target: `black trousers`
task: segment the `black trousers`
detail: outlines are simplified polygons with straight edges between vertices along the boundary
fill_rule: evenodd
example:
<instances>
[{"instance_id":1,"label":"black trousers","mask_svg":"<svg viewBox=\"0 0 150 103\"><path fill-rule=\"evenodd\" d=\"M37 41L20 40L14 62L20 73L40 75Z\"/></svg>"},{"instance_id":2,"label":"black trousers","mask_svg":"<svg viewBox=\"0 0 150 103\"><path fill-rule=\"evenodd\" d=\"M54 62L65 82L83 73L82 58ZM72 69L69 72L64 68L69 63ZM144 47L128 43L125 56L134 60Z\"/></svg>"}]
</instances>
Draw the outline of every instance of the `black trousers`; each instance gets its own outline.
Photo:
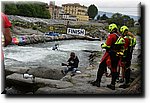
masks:
<instances>
[{"instance_id":1,"label":"black trousers","mask_svg":"<svg viewBox=\"0 0 150 103\"><path fill-rule=\"evenodd\" d=\"M133 46L129 46L127 51L124 52L126 52L126 56L123 60L124 63L125 61L125 82L127 85L130 81L130 75L131 69L130 69L132 57L133 49L134 47Z\"/></svg>"},{"instance_id":2,"label":"black trousers","mask_svg":"<svg viewBox=\"0 0 150 103\"><path fill-rule=\"evenodd\" d=\"M100 83L101 81L101 79L105 71L106 73L107 69L106 61L105 60L103 61L99 64L99 69L98 69L96 81Z\"/></svg>"},{"instance_id":3,"label":"black trousers","mask_svg":"<svg viewBox=\"0 0 150 103\"><path fill-rule=\"evenodd\" d=\"M111 52L110 54L111 64L111 68L112 66L111 70L112 79L111 82L112 85L115 85L116 80L119 74L117 71L118 70L112 70L113 69L117 69L118 64L119 60L119 57L117 57L115 52ZM103 60L99 65L99 69L98 69L96 81L100 83L101 81L101 79L103 75L107 70L107 67L106 60Z\"/></svg>"},{"instance_id":4,"label":"black trousers","mask_svg":"<svg viewBox=\"0 0 150 103\"><path fill-rule=\"evenodd\" d=\"M125 53L126 57L124 59L123 57L123 62L126 62L125 68L129 68L131 65L132 55L134 46L133 48L133 46L129 46L128 48L129 49L125 51Z\"/></svg>"},{"instance_id":5,"label":"black trousers","mask_svg":"<svg viewBox=\"0 0 150 103\"><path fill-rule=\"evenodd\" d=\"M119 63L120 57L115 54L117 53L113 51L110 51L109 55L110 53L111 65L111 73L112 77L111 82L112 85L115 85L116 79L117 79L119 75L119 71L118 73L117 68Z\"/></svg>"}]
</instances>

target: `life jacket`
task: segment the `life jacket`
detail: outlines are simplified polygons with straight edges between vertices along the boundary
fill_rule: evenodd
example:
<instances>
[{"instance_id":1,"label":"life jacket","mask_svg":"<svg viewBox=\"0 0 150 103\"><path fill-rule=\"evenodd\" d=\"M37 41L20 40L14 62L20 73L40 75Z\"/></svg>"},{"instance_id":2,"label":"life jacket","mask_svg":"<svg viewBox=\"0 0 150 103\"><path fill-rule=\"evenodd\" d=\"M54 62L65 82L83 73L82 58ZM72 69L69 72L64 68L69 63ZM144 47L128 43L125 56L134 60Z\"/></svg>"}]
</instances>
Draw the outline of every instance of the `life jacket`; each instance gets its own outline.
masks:
<instances>
[{"instance_id":1,"label":"life jacket","mask_svg":"<svg viewBox=\"0 0 150 103\"><path fill-rule=\"evenodd\" d=\"M135 46L136 44L136 38L134 38L130 36L126 36L123 38L128 38L130 41L130 45L128 46Z\"/></svg>"},{"instance_id":2,"label":"life jacket","mask_svg":"<svg viewBox=\"0 0 150 103\"><path fill-rule=\"evenodd\" d=\"M100 46L103 46L101 47L107 50L105 51L113 51L117 53L118 54L123 55L124 49L124 47L125 41L123 37L118 35L117 33L112 33L115 34L116 38L115 43L111 44L111 46L110 46L105 43L104 43Z\"/></svg>"},{"instance_id":3,"label":"life jacket","mask_svg":"<svg viewBox=\"0 0 150 103\"><path fill-rule=\"evenodd\" d=\"M129 60L130 56L132 56L132 52L130 51L133 51L133 48L136 44L136 38L134 38L130 36L126 36L123 38L128 39L128 45L127 43L126 48L124 52L124 56L122 57L126 58L126 56Z\"/></svg>"},{"instance_id":4,"label":"life jacket","mask_svg":"<svg viewBox=\"0 0 150 103\"><path fill-rule=\"evenodd\" d=\"M119 35L115 33L117 37L117 39L115 43L111 46L112 50L116 52L117 54L117 56L123 56L124 54L125 48L124 50L125 39L121 36L119 36Z\"/></svg>"}]
</instances>

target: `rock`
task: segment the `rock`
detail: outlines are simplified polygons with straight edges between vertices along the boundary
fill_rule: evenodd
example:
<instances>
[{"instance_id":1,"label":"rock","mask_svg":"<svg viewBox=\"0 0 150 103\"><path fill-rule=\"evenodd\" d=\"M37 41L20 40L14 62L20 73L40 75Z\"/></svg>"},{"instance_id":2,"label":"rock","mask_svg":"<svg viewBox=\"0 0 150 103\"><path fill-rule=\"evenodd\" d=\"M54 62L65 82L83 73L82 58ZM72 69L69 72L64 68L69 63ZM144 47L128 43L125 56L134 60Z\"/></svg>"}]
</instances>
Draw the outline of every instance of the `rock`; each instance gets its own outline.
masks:
<instances>
[{"instance_id":1,"label":"rock","mask_svg":"<svg viewBox=\"0 0 150 103\"><path fill-rule=\"evenodd\" d=\"M12 87L10 88L6 88L6 94L12 95L15 94L22 94L20 90L19 92L16 88Z\"/></svg>"},{"instance_id":2,"label":"rock","mask_svg":"<svg viewBox=\"0 0 150 103\"><path fill-rule=\"evenodd\" d=\"M34 83L32 78L25 79L22 74L15 73L11 75L8 75L6 78L6 84L8 87L15 86L13 87L18 88L16 89L24 92L25 93L33 91L31 92L33 92L37 90L38 88L47 86L51 88L62 89L73 87L73 84L69 82L58 80L54 80L41 78L35 77Z\"/></svg>"},{"instance_id":3,"label":"rock","mask_svg":"<svg viewBox=\"0 0 150 103\"><path fill-rule=\"evenodd\" d=\"M95 90L94 91L95 87L94 89L90 89L83 87L68 88L64 89L58 89L47 87L42 87L44 88L40 88L34 93L37 94L53 94L51 95L58 94L66 94L64 95L69 94L94 94Z\"/></svg>"},{"instance_id":4,"label":"rock","mask_svg":"<svg viewBox=\"0 0 150 103\"><path fill-rule=\"evenodd\" d=\"M12 74L7 76L6 79L8 81L10 81L18 84L19 86L19 82L21 86L22 85L25 83L27 84L31 84L32 86L33 82L31 78L26 79L24 77L23 79L23 74L14 73Z\"/></svg>"},{"instance_id":5,"label":"rock","mask_svg":"<svg viewBox=\"0 0 150 103\"><path fill-rule=\"evenodd\" d=\"M26 71L31 69L32 68L24 67L13 67L9 68L11 67L6 67L5 70L6 75L9 75L13 73L21 73L22 74L26 72Z\"/></svg>"},{"instance_id":6,"label":"rock","mask_svg":"<svg viewBox=\"0 0 150 103\"><path fill-rule=\"evenodd\" d=\"M70 74L68 74L61 79L63 81L71 82L72 84L72 78Z\"/></svg>"},{"instance_id":7,"label":"rock","mask_svg":"<svg viewBox=\"0 0 150 103\"><path fill-rule=\"evenodd\" d=\"M142 87L141 82L142 84L141 80L141 76L138 76L130 85L130 87L126 89L125 93L128 94L141 94L142 93L142 89L141 85Z\"/></svg>"},{"instance_id":8,"label":"rock","mask_svg":"<svg viewBox=\"0 0 150 103\"><path fill-rule=\"evenodd\" d=\"M76 74L76 75L71 77L70 74L68 74L65 76L60 80L70 82L74 84L74 85L78 85L78 83L87 83L89 80L94 79L90 77L92 76L89 74ZM81 84L79 84L79 85L80 85Z\"/></svg>"},{"instance_id":9,"label":"rock","mask_svg":"<svg viewBox=\"0 0 150 103\"><path fill-rule=\"evenodd\" d=\"M15 74L8 75L6 78L6 86L11 87L12 86L16 88L18 89L16 90L23 91L25 94L25 92L29 92L37 89L39 87L36 87L35 82L34 84L33 79L29 78L27 79L23 78L23 74L13 73Z\"/></svg>"},{"instance_id":10,"label":"rock","mask_svg":"<svg viewBox=\"0 0 150 103\"><path fill-rule=\"evenodd\" d=\"M44 87L40 88L34 93L37 94L53 94L54 92L55 90L56 92L56 88Z\"/></svg>"},{"instance_id":11,"label":"rock","mask_svg":"<svg viewBox=\"0 0 150 103\"><path fill-rule=\"evenodd\" d=\"M73 84L69 82L58 80L45 79L41 78L35 78L35 83L42 85L51 87L52 88L58 88L56 89L64 88L68 88L73 86Z\"/></svg>"},{"instance_id":12,"label":"rock","mask_svg":"<svg viewBox=\"0 0 150 103\"><path fill-rule=\"evenodd\" d=\"M28 73L33 75L37 77L51 79L59 80L60 79L64 76L61 72L60 70L56 69L51 69L43 67L36 67L38 68L34 68L30 69Z\"/></svg>"}]
</instances>

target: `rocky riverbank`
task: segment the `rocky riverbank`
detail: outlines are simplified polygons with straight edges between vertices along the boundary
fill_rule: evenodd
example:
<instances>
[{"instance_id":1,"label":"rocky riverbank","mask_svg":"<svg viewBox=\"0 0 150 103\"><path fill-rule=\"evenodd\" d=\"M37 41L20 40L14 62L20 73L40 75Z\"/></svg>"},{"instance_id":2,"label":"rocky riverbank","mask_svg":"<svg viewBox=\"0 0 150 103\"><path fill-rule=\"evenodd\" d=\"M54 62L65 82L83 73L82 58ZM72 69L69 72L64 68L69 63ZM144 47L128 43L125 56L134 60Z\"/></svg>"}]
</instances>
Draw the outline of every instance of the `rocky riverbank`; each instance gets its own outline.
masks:
<instances>
[{"instance_id":1,"label":"rocky riverbank","mask_svg":"<svg viewBox=\"0 0 150 103\"><path fill-rule=\"evenodd\" d=\"M72 35L62 34L64 35L61 34L57 36L42 35L38 35L32 34L34 35L27 35L21 36L13 37L12 42L12 44L19 45L23 45L34 44L48 42L53 41L68 40L101 40L98 38L94 38L87 36L78 36Z\"/></svg>"},{"instance_id":2,"label":"rocky riverbank","mask_svg":"<svg viewBox=\"0 0 150 103\"><path fill-rule=\"evenodd\" d=\"M11 33L14 39L13 38L12 44L21 45L33 44L37 43L61 40L69 40L73 39L88 40L100 40L105 39L108 33L107 32L105 29L105 27L109 24L102 23L90 22L92 21L86 22L70 21L69 20L69 24L66 24L68 21L62 20L44 19L28 17L18 16L12 15L10 15L8 16L12 24ZM85 31L85 36L79 36L71 35L67 35L67 28L82 29L86 30ZM51 32L59 34L58 36L45 35L47 32Z\"/></svg>"},{"instance_id":3,"label":"rocky riverbank","mask_svg":"<svg viewBox=\"0 0 150 103\"><path fill-rule=\"evenodd\" d=\"M72 76L68 73L65 77L61 72L61 70L48 68L40 67L20 67L6 68L6 82L7 86L6 90L6 94L47 94L51 95L58 94L81 94L79 95L97 94L101 95L108 94L124 95L127 94L132 95L130 94L137 95L141 95L142 91L141 82L142 84L141 77L141 66L140 61L139 59L137 63L137 56L138 56L140 52L139 50L135 50L133 55L135 57L132 61L131 70L131 85L128 89L123 89L119 88L120 83L116 83L116 90L111 90L106 87L106 85L110 83L111 79L110 77L103 76L102 80L101 87L95 87L90 84L90 80L91 81L95 80L96 75L99 61L102 54L98 52L92 52L93 57L89 56L89 60L91 60L91 57L93 58L91 62L92 65L87 66L89 67L84 68L80 68L82 73L81 74L77 74L74 76ZM22 74L27 73L34 76L33 78L24 78Z\"/></svg>"}]
</instances>

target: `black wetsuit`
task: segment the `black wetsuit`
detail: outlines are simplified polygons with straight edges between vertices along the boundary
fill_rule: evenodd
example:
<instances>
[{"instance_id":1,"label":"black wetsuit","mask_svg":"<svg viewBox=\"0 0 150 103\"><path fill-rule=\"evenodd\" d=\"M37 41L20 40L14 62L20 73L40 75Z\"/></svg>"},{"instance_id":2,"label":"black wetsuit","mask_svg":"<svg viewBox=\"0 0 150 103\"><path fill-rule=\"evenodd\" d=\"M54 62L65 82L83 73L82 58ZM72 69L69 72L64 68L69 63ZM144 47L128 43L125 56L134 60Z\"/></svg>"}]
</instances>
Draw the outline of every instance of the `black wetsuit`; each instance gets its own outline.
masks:
<instances>
[{"instance_id":1,"label":"black wetsuit","mask_svg":"<svg viewBox=\"0 0 150 103\"><path fill-rule=\"evenodd\" d=\"M70 70L72 70L74 68L78 68L79 60L77 56L74 58L69 58L67 62L68 62L69 66L71 66Z\"/></svg>"}]
</instances>

